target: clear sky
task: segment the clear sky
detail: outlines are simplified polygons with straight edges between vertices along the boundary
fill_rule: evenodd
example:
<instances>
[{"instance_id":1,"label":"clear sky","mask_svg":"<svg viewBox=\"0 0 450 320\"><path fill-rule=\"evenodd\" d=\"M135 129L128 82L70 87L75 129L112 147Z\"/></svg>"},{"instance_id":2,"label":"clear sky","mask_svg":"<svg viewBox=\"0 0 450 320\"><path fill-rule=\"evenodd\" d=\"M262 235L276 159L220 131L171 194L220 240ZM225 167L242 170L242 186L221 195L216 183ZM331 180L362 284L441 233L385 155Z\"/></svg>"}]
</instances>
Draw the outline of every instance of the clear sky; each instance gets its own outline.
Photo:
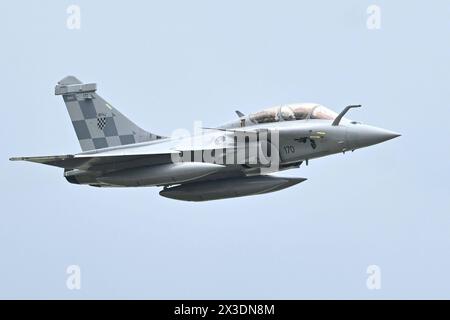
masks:
<instances>
[{"instance_id":1,"label":"clear sky","mask_svg":"<svg viewBox=\"0 0 450 320\"><path fill-rule=\"evenodd\" d=\"M450 94L450 1L158 1L74 1L0 1L1 75L1 149L0 298L289 298L450 298L450 150L449 146ZM309 166L290 171L289 175L309 178L306 182L282 191L266 195L201 203L180 202L160 197L157 188L103 189L67 184L60 169L36 164L7 161L10 156L69 154L81 151L61 97L53 96L54 84L70 73L87 82L97 82L99 94L141 126L152 132L168 136L176 128L190 129L196 119L211 127L235 118L234 109L247 113L269 106L283 103L315 101L339 112L347 104L362 104L364 108L351 111L350 118L402 133L401 138L354 152L311 161ZM367 267L376 264L381 269L381 290L369 290L366 285ZM68 290L66 269L70 264L81 267L81 290ZM67 7L73 3L81 9L81 28L72 30L66 27ZM374 3L381 9L380 29L367 29L367 8Z\"/></svg>"}]
</instances>

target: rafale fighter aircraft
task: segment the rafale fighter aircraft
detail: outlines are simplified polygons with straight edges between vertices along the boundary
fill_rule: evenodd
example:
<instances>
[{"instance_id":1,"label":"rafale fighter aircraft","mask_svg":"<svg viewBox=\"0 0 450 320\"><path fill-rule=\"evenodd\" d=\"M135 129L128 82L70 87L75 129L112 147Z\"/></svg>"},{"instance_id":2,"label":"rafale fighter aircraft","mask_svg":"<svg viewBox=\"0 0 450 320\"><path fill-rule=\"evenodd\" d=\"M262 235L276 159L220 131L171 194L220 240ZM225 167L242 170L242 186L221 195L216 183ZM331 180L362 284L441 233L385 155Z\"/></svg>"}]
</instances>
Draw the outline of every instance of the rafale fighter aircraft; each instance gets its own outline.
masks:
<instances>
[{"instance_id":1,"label":"rafale fighter aircraft","mask_svg":"<svg viewBox=\"0 0 450 320\"><path fill-rule=\"evenodd\" d=\"M276 106L248 115L238 111L236 120L214 128L203 128L198 134L167 137L148 132L140 128L99 96L96 92L96 83L84 84L72 76L67 76L56 85L54 94L62 96L83 152L71 155L31 157L16 157L9 160L24 160L64 168L64 177L71 183L102 187L125 187L154 186L163 187L159 195L174 199L192 201L204 201L267 193L280 190L302 182L307 179L275 176L274 172L295 168L311 159L365 147L398 137L398 133L367 125L344 118L348 110L360 105L347 106L338 114L316 103L302 103Z\"/></svg>"}]
</instances>

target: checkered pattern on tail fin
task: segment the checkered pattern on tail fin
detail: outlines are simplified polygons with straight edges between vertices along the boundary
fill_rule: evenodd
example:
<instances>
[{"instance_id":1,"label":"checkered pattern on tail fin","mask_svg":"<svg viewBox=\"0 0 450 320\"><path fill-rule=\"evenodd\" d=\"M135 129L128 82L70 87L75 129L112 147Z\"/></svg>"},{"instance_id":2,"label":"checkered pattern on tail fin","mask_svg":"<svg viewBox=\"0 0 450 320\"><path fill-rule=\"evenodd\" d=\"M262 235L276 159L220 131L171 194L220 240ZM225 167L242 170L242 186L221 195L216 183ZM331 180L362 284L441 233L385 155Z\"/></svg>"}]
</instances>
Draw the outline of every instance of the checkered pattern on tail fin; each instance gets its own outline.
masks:
<instances>
[{"instance_id":1,"label":"checkered pattern on tail fin","mask_svg":"<svg viewBox=\"0 0 450 320\"><path fill-rule=\"evenodd\" d=\"M67 76L59 82L55 89L55 95L62 95L81 147L83 151L130 144L160 139L164 137L147 132L139 127L123 115L95 93L96 89L96 84L84 84L76 78L72 76Z\"/></svg>"}]
</instances>

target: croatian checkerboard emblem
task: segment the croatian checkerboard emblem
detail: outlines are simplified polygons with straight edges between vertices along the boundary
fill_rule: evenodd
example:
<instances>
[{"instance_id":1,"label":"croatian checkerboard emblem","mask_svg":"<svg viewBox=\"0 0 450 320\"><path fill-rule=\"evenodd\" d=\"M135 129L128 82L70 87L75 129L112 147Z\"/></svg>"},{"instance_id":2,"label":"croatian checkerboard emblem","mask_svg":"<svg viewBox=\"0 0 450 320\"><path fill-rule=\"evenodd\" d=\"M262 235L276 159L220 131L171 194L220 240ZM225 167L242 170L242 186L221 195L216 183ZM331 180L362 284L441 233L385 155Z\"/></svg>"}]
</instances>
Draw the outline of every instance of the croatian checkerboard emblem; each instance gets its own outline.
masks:
<instances>
[{"instance_id":1,"label":"croatian checkerboard emblem","mask_svg":"<svg viewBox=\"0 0 450 320\"><path fill-rule=\"evenodd\" d=\"M106 125L106 115L104 114L98 114L97 117L97 126L99 130L103 130Z\"/></svg>"}]
</instances>

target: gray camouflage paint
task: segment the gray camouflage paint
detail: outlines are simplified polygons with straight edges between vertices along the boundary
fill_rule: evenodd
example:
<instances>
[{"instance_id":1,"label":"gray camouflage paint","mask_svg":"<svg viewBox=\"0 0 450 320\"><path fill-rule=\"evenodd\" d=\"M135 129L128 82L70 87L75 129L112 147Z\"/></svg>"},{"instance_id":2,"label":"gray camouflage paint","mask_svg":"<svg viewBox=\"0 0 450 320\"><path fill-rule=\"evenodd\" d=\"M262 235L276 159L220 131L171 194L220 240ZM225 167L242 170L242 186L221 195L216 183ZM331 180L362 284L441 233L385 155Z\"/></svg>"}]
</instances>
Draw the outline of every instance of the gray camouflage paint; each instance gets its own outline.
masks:
<instances>
[{"instance_id":1,"label":"gray camouflage paint","mask_svg":"<svg viewBox=\"0 0 450 320\"><path fill-rule=\"evenodd\" d=\"M124 145L161 139L161 136L150 133L142 129L132 122L93 91L89 85L79 86L83 83L73 76L67 76L59 82L55 89L55 94L62 94L70 117L82 150L84 151ZM70 88L72 85L81 88L78 92L60 93L61 89ZM84 87L88 91L82 91Z\"/></svg>"},{"instance_id":2,"label":"gray camouflage paint","mask_svg":"<svg viewBox=\"0 0 450 320\"><path fill-rule=\"evenodd\" d=\"M400 136L395 132L363 124L343 118L347 111L355 106L347 106L339 115L323 106L312 103L284 105L269 108L248 116L238 114L239 119L215 128L209 128L197 136L180 138L168 138L158 141L161 137L141 129L95 93L96 84L83 84L73 76L68 76L59 82L55 89L55 95L62 95L83 152L75 155L11 158L11 160L24 160L65 168L64 175L69 182L100 187L164 186L163 196L179 200L202 201L266 193L283 189L305 180L301 178L291 180L269 177L270 173L299 167L305 161L369 146ZM266 149L270 161L266 164L258 154L246 151ZM222 150L233 161L216 163L224 154L213 152ZM184 155L201 154L198 158L194 157L184 161ZM246 161L254 159L259 161Z\"/></svg>"}]
</instances>

